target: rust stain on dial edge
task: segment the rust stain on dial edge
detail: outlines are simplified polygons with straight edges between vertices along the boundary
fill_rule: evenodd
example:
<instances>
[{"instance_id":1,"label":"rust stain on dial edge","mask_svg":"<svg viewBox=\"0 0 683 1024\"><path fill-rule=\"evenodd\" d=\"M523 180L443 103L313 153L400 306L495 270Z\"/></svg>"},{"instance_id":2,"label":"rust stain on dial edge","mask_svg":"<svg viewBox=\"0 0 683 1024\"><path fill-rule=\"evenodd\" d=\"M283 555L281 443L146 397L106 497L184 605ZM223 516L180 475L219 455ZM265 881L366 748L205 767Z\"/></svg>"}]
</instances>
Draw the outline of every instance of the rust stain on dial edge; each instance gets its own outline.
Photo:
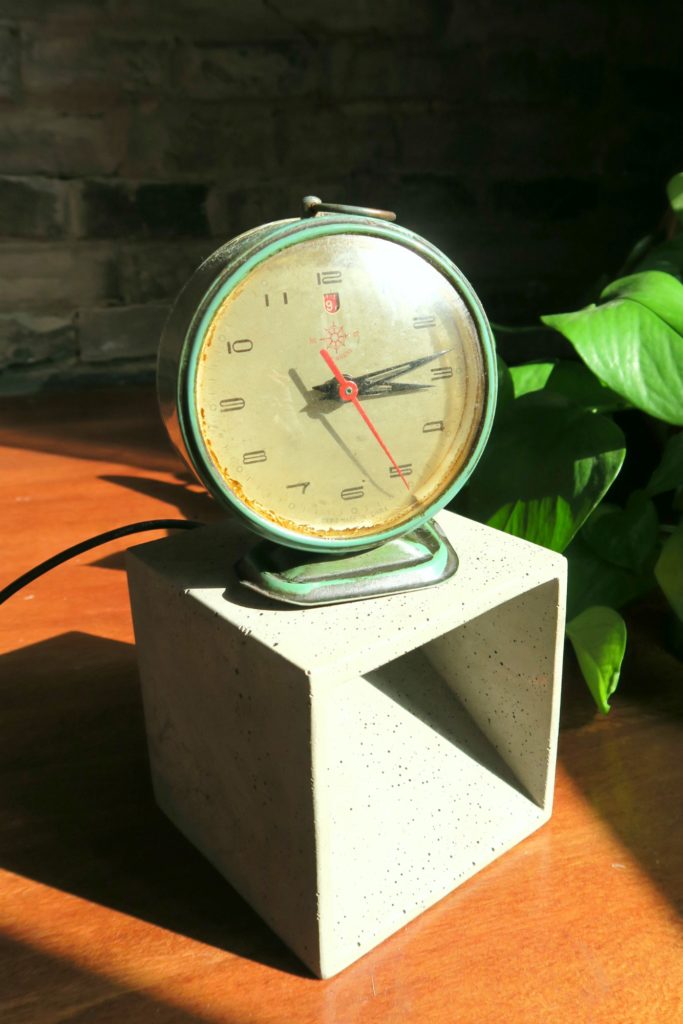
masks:
<instances>
[{"instance_id":1,"label":"rust stain on dial edge","mask_svg":"<svg viewBox=\"0 0 683 1024\"><path fill-rule=\"evenodd\" d=\"M328 529L311 527L278 514L247 495L242 484L221 463L218 456L204 430L202 430L203 441L214 465L228 490L246 507L266 523L301 536L324 539L356 539L390 531L414 518L433 502L457 478L472 452L482 425L480 416L475 416L469 435L457 456L453 461L446 486L437 483L428 495L421 498L418 509L405 509L384 520L381 525L371 524L345 528L335 527ZM207 358L208 350L214 342L219 320L225 306L244 289L246 282L242 281L220 305L205 334L201 348L202 362ZM203 426L207 422L204 406L198 410Z\"/></svg>"},{"instance_id":2,"label":"rust stain on dial edge","mask_svg":"<svg viewBox=\"0 0 683 1024\"><path fill-rule=\"evenodd\" d=\"M444 489L436 485L428 496L421 499L419 509L406 509L383 521L380 525L374 524L346 528L334 527L328 529L314 528L280 515L247 496L243 486L220 462L209 440L205 436L204 441L213 463L228 490L247 508L267 523L301 536L323 539L339 540L367 537L392 530L403 523L407 523L432 502ZM465 459L461 453L451 479L456 477Z\"/></svg>"}]
</instances>

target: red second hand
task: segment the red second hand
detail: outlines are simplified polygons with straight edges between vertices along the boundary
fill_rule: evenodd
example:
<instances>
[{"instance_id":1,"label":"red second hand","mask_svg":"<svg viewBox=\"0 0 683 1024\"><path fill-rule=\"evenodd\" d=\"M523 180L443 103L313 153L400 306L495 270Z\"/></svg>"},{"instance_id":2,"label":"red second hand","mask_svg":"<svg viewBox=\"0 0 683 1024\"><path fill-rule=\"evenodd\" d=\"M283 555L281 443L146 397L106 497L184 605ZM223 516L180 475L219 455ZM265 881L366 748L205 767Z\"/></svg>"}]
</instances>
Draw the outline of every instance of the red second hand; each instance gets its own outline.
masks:
<instances>
[{"instance_id":1,"label":"red second hand","mask_svg":"<svg viewBox=\"0 0 683 1024\"><path fill-rule=\"evenodd\" d=\"M332 372L339 385L339 396L343 401L351 402L358 411L396 470L406 489L411 490L400 468L357 397L358 387L355 382L346 378L336 364L328 350L321 349L320 354Z\"/></svg>"}]
</instances>

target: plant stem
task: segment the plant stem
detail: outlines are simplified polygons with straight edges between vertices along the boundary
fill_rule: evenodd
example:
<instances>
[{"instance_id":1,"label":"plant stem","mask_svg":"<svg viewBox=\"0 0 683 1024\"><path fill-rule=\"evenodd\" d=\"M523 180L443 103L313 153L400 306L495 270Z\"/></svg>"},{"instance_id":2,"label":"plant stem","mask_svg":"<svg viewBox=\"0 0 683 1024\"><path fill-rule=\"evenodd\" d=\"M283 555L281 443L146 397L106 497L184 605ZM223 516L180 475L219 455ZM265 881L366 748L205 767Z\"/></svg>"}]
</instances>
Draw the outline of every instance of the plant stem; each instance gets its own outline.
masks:
<instances>
[{"instance_id":1,"label":"plant stem","mask_svg":"<svg viewBox=\"0 0 683 1024\"><path fill-rule=\"evenodd\" d=\"M510 334L521 333L526 333L534 331L546 331L551 330L543 324L513 327L499 324L490 323L494 333L506 333Z\"/></svg>"}]
</instances>

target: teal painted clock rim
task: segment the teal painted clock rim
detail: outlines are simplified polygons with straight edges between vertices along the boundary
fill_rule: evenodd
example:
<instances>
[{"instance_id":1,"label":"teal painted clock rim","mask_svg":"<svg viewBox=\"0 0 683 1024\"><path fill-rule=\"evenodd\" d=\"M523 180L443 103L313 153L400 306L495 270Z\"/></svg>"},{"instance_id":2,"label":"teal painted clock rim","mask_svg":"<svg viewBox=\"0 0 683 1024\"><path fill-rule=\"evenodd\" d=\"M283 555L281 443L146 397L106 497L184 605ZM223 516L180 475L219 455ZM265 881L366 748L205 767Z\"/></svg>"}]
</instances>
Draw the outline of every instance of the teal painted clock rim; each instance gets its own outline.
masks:
<instances>
[{"instance_id":1,"label":"teal painted clock rim","mask_svg":"<svg viewBox=\"0 0 683 1024\"><path fill-rule=\"evenodd\" d=\"M216 279L206 292L201 315L194 318L184 337L180 361L178 387L178 423L184 444L200 478L217 500L227 505L259 535L297 549L319 553L369 549L422 526L454 498L469 479L488 441L495 412L497 392L497 367L493 335L479 299L465 276L444 254L425 239L407 229L380 221L340 215L324 215L315 218L274 223L272 232L264 234L259 230L255 252L247 252L239 266L226 277ZM197 416L194 397L197 368L201 343L220 305L256 266L282 250L316 237L334 234L357 234L378 237L402 245L425 259L449 280L463 300L476 325L484 359L487 384L486 406L478 438L467 461L449 488L417 516L391 529L360 537L316 537L284 528L259 515L227 489L204 444Z\"/></svg>"}]
</instances>

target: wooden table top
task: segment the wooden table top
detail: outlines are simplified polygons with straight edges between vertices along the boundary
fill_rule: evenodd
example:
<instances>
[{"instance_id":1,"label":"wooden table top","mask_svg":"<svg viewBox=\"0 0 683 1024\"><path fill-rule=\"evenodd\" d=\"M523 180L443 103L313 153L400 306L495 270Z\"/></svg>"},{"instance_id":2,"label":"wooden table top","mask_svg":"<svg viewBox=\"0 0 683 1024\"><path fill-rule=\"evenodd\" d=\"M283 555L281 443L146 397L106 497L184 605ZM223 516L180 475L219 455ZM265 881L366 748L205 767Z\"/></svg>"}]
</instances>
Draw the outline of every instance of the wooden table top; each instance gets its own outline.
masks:
<instances>
[{"instance_id":1,"label":"wooden table top","mask_svg":"<svg viewBox=\"0 0 683 1024\"><path fill-rule=\"evenodd\" d=\"M683 1021L683 669L661 644L658 609L638 609L631 624L631 647L626 675L608 718L598 715L568 658L554 815L547 825L340 975L324 982L314 978L157 810L151 792L122 552L134 537L88 553L37 581L4 604L0 618L2 650L0 780L0 1018L5 1024L221 1022L225 1024L388 1024L410 1022L675 1024ZM156 517L219 518L217 509L190 477L166 442L149 388L5 400L1 416L4 548L1 584L70 544L118 525Z\"/></svg>"}]
</instances>

